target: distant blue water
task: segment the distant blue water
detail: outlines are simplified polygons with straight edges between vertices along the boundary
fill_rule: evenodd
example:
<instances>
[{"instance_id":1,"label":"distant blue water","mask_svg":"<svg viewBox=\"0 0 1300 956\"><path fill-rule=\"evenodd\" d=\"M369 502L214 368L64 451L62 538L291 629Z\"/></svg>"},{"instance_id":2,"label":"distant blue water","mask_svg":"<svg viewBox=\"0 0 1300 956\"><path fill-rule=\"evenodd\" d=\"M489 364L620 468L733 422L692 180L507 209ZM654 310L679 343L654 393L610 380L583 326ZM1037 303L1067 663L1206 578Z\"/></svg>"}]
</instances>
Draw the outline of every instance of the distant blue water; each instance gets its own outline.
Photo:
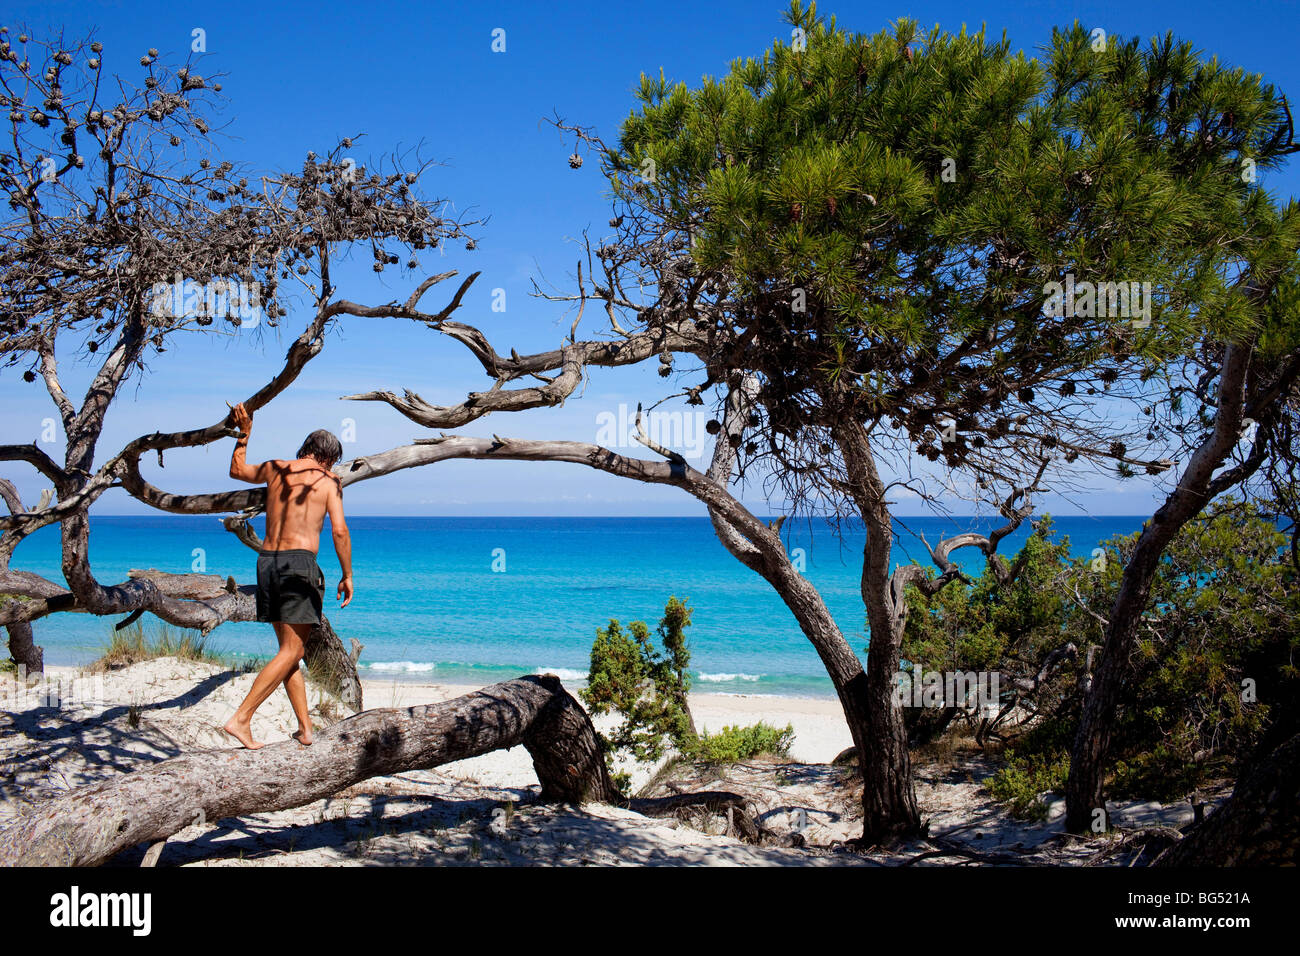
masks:
<instances>
[{"instance_id":1,"label":"distant blue water","mask_svg":"<svg viewBox=\"0 0 1300 956\"><path fill-rule=\"evenodd\" d=\"M736 561L718 542L707 518L350 517L356 594L350 607L339 611L334 594L339 572L326 527L319 561L327 580L326 610L345 644L354 636L366 646L361 659L366 677L485 683L546 669L566 679L584 680L595 630L613 618L656 625L669 595L677 595L695 609L688 636L697 691L833 697L833 690L817 655L768 583ZM190 572L199 548L208 573L234 576L240 584L255 582L255 555L224 530L216 517L94 517L90 551L98 579L107 584L123 580L132 567ZM865 659L865 616L858 588L865 535L858 524L838 539L826 524L785 527L788 549L804 548L806 571L856 651ZM81 664L98 657L115 620L67 613L37 623L36 632L49 664ZM1076 555L1088 555L1101 540L1140 529L1142 517L1075 517L1053 519ZM896 528L894 562L925 559L925 549L903 526L924 534L930 542L964 529L989 530L993 520L905 518ZM268 656L276 647L269 625L245 623L224 625L210 635L208 646L233 656ZM12 565L60 579L57 528L46 528L19 546ZM974 548L953 555L964 568L977 574L982 558ZM1001 544L1002 554L1013 555L1031 531L1028 524ZM494 549L504 549L504 571L493 571Z\"/></svg>"}]
</instances>

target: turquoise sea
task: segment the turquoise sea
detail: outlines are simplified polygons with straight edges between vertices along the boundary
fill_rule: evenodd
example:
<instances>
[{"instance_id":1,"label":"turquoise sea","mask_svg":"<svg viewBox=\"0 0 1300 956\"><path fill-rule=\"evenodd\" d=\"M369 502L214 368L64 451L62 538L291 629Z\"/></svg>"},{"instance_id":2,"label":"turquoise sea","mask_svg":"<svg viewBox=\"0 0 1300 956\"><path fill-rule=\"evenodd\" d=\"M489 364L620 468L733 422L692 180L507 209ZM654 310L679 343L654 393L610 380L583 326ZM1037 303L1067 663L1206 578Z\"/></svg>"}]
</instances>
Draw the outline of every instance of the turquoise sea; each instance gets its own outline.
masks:
<instances>
[{"instance_id":1,"label":"turquoise sea","mask_svg":"<svg viewBox=\"0 0 1300 956\"><path fill-rule=\"evenodd\" d=\"M594 632L612 618L656 624L669 595L677 595L695 609L689 635L696 690L798 696L834 696L818 657L768 583L738 563L717 541L707 518L350 517L356 598L340 612L334 594L339 572L326 527L319 561L327 580L326 610L345 644L354 636L366 646L361 659L364 677L482 684L541 669L567 679L585 679ZM120 582L133 567L233 575L240 584L255 582L255 555L225 531L215 516L94 517L90 551L96 574L103 583ZM806 576L817 586L838 623L864 660L867 640L858 583L865 535L860 526L844 528L839 538L825 522L787 523L783 533L792 557L802 548ZM114 620L66 613L37 623L36 635L50 665L86 663L100 654ZM992 528L993 519L901 518L896 527L895 561L922 560L927 552L909 530L935 539L962 530ZM1074 554L1087 556L1101 540L1140 529L1142 517L1055 517L1057 533L1068 536ZM267 656L276 646L268 624L223 625L211 634L208 647L235 656ZM20 545L12 565L60 580L57 529L48 527ZM1002 544L1002 554L1013 555L1030 532L1028 524ZM982 557L972 548L953 555L966 568L977 572Z\"/></svg>"}]
</instances>

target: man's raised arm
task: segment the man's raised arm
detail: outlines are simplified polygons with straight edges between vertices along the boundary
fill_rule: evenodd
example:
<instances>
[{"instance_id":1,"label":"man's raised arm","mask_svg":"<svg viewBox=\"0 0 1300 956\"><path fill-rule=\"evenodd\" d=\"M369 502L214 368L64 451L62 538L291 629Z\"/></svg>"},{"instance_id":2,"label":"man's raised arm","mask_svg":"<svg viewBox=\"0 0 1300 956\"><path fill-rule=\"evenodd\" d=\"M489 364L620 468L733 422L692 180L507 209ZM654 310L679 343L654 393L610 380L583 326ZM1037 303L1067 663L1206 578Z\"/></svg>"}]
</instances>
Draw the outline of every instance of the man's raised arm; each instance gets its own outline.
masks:
<instances>
[{"instance_id":1,"label":"man's raised arm","mask_svg":"<svg viewBox=\"0 0 1300 956\"><path fill-rule=\"evenodd\" d=\"M232 408L232 416L234 423L242 433L237 440L232 456L229 474L231 478L251 483L266 483L266 462L256 465L249 465L246 461L246 450L251 432L252 414L248 412L242 402Z\"/></svg>"},{"instance_id":2,"label":"man's raised arm","mask_svg":"<svg viewBox=\"0 0 1300 956\"><path fill-rule=\"evenodd\" d=\"M334 483L328 505L328 514L331 522L332 536L342 575L338 588L337 596L343 601L339 608L348 606L353 595L350 537L343 512L341 483L332 475Z\"/></svg>"}]
</instances>

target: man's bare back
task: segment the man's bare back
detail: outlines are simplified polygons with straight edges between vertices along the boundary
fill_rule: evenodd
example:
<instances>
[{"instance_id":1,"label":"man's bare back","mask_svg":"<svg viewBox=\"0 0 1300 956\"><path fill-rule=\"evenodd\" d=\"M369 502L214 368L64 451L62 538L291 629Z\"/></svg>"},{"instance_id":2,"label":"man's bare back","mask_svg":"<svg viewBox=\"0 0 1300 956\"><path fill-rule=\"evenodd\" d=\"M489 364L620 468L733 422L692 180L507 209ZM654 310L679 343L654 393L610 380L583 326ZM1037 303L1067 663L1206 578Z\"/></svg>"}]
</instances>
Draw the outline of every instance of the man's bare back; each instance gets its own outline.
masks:
<instances>
[{"instance_id":1,"label":"man's bare back","mask_svg":"<svg viewBox=\"0 0 1300 956\"><path fill-rule=\"evenodd\" d=\"M274 460L265 463L267 489L265 550L304 549L316 554L325 515L330 512L332 525L336 519L332 508L338 501L341 516L341 486L338 478L312 459Z\"/></svg>"}]
</instances>

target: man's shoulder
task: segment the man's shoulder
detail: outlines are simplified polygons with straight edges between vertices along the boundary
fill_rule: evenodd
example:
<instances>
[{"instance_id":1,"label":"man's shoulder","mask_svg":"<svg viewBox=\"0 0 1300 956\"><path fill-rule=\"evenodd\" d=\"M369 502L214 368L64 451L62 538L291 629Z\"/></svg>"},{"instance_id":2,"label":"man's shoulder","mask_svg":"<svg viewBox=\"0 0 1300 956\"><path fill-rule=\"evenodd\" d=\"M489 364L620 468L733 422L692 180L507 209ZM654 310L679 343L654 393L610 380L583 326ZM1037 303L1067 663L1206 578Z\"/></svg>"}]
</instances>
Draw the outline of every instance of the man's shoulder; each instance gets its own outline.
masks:
<instances>
[{"instance_id":1,"label":"man's shoulder","mask_svg":"<svg viewBox=\"0 0 1300 956\"><path fill-rule=\"evenodd\" d=\"M333 488L342 494L342 484L340 476L336 474L333 470L318 465L316 468L308 469L313 473L325 476L329 481L326 485L327 488ZM317 480L313 478L313 481Z\"/></svg>"}]
</instances>

